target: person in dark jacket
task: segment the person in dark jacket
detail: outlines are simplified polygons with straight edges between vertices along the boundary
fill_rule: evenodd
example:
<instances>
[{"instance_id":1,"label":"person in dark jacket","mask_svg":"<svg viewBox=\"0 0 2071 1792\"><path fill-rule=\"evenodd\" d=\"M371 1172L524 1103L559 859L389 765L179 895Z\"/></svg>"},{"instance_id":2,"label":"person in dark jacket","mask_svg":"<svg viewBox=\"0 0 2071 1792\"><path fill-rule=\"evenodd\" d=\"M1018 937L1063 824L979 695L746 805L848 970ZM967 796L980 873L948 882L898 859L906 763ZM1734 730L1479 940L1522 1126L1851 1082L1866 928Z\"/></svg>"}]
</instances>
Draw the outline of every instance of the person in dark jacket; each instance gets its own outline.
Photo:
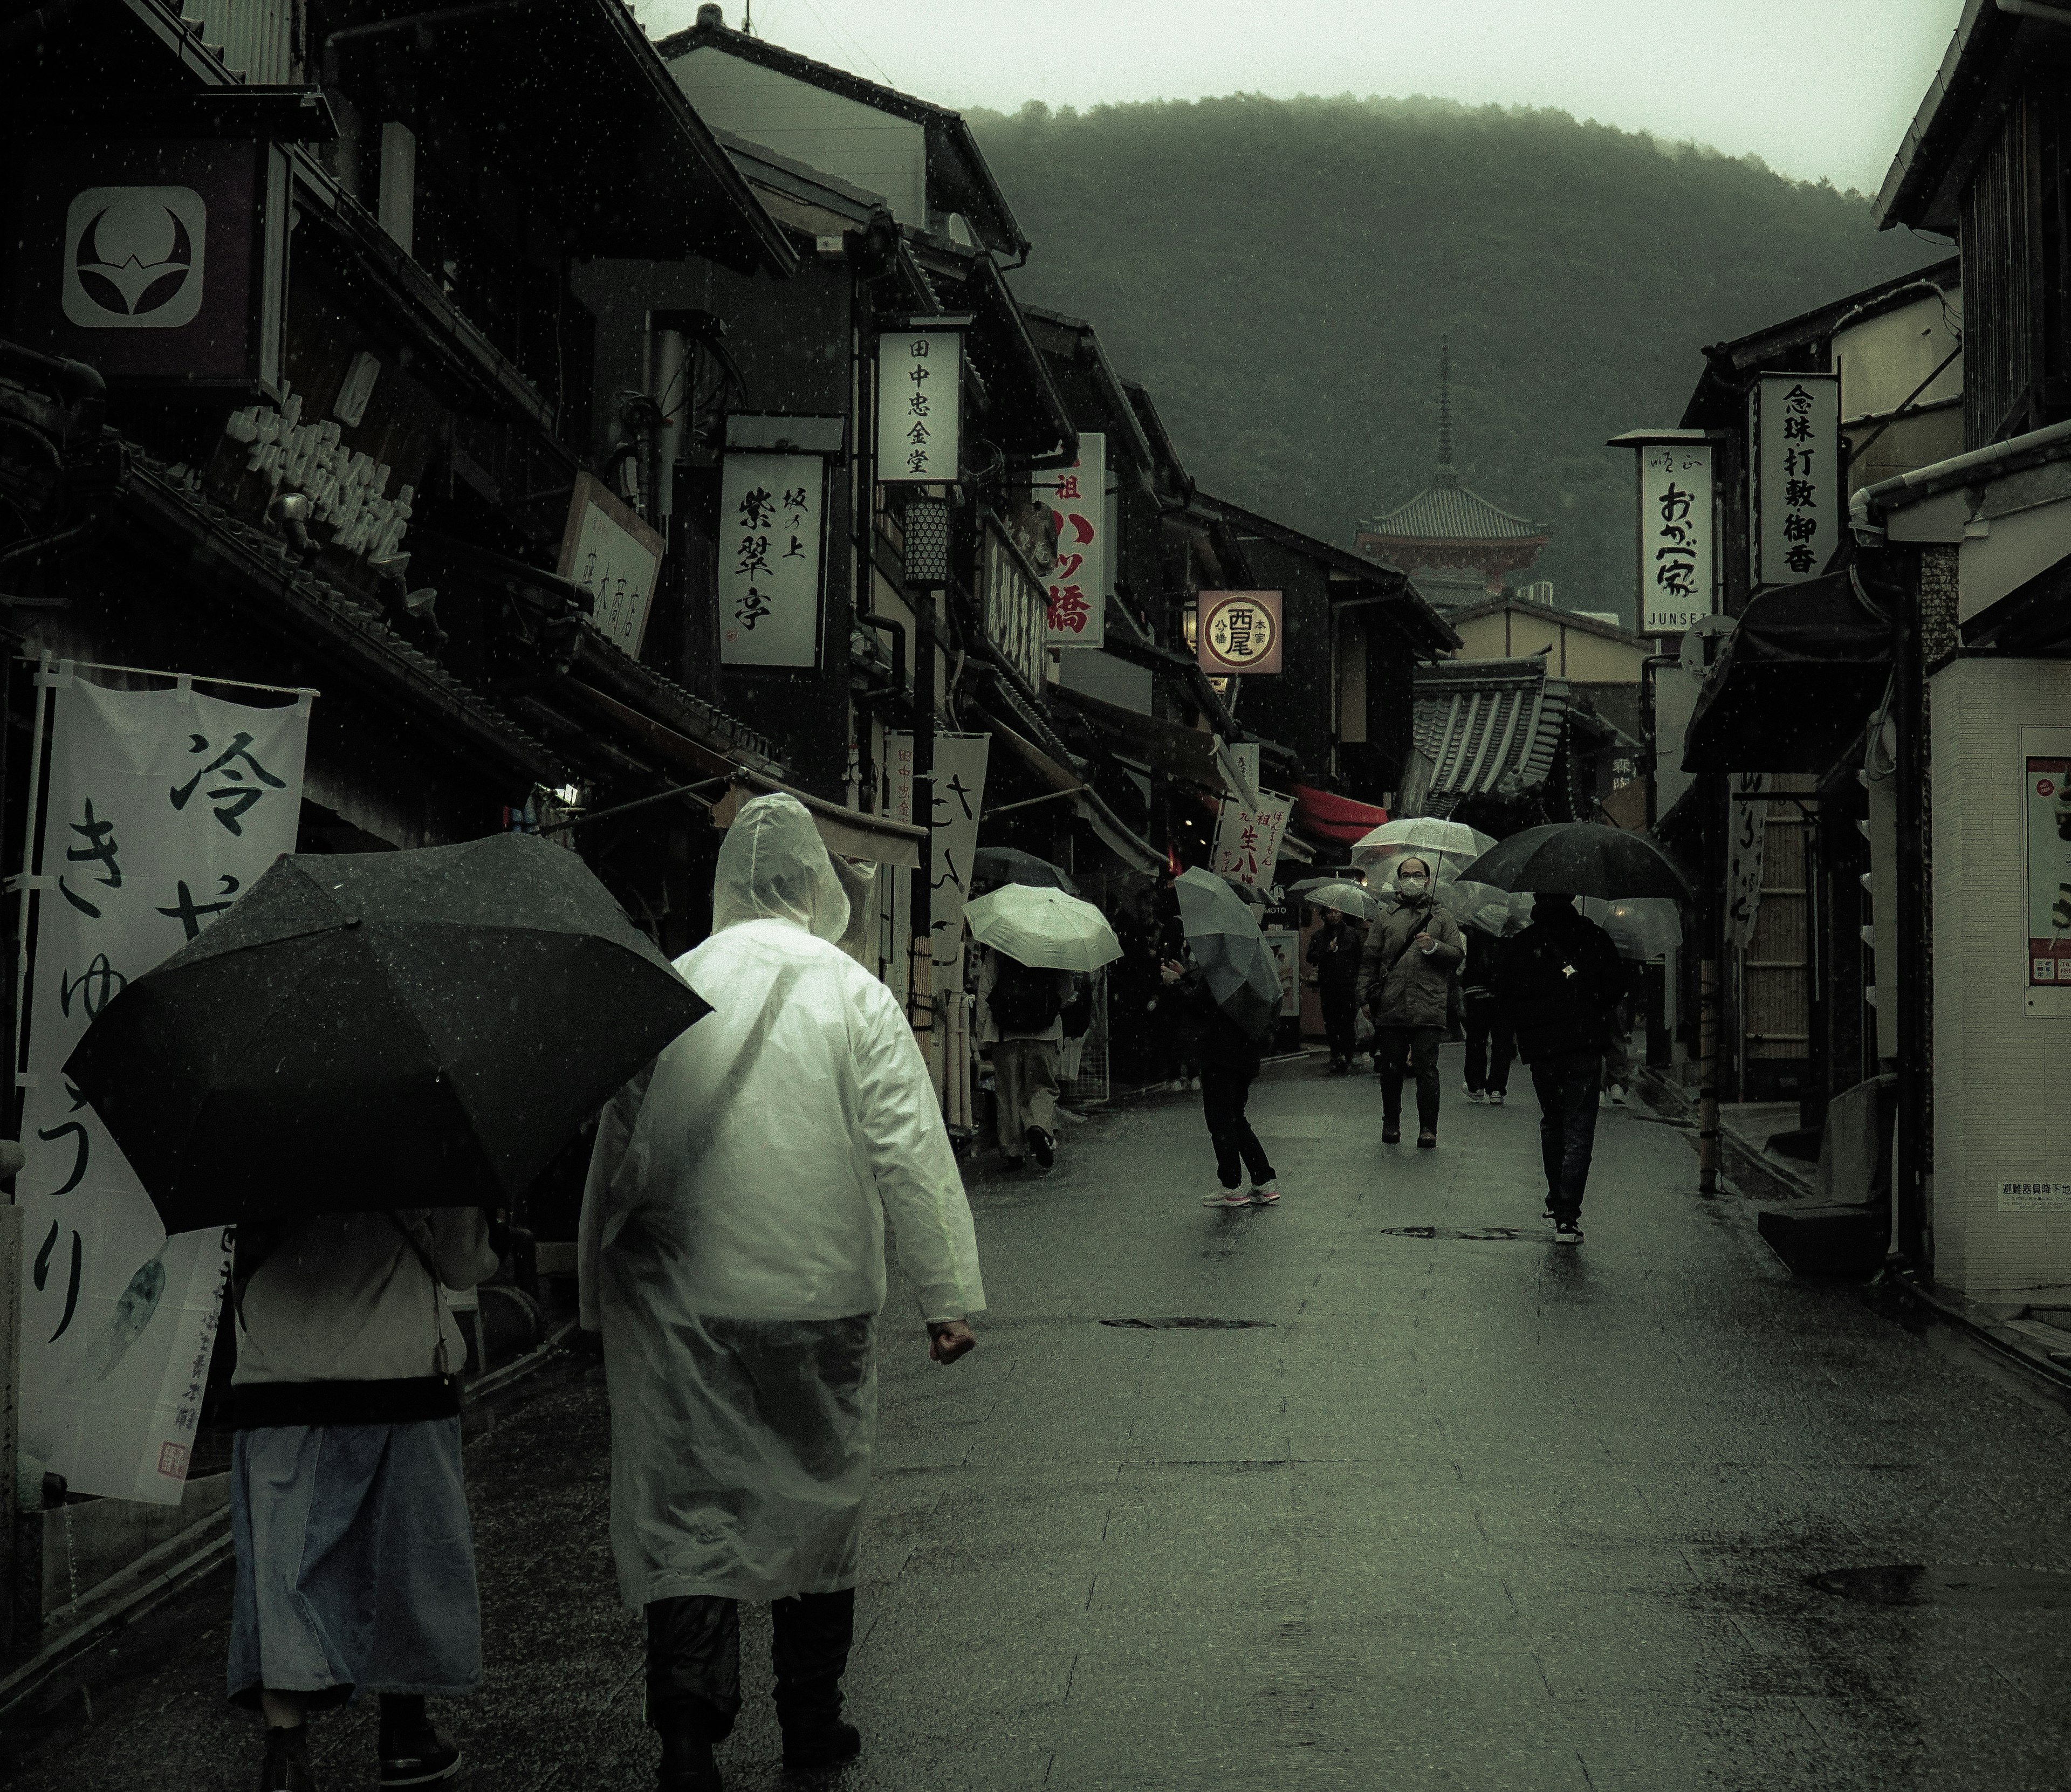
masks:
<instances>
[{"instance_id":1,"label":"person in dark jacket","mask_svg":"<svg viewBox=\"0 0 2071 1792\"><path fill-rule=\"evenodd\" d=\"M1249 1091L1260 1069L1260 1046L1215 1002L1199 966L1168 959L1161 968L1168 1000L1189 1039L1184 1048L1199 1068L1204 1112L1217 1159L1219 1189L1204 1198L1202 1204L1231 1208L1270 1204L1279 1199L1276 1174L1246 1115ZM1251 1186L1247 1192L1241 1185L1245 1170L1250 1173Z\"/></svg>"},{"instance_id":2,"label":"person in dark jacket","mask_svg":"<svg viewBox=\"0 0 2071 1792\"><path fill-rule=\"evenodd\" d=\"M1502 949L1502 935L1509 919L1507 905L1495 903L1471 917L1464 931L1466 956L1462 979L1466 1037L1465 1090L1470 1102L1502 1105L1506 1101L1508 1072L1515 1052L1515 1032L1509 1015L1496 998L1494 984L1495 963Z\"/></svg>"},{"instance_id":3,"label":"person in dark jacket","mask_svg":"<svg viewBox=\"0 0 2071 1792\"><path fill-rule=\"evenodd\" d=\"M1324 908L1322 924L1313 934L1306 954L1317 986L1331 1053L1329 1074L1347 1075L1356 1052L1356 987L1365 933L1338 909Z\"/></svg>"},{"instance_id":4,"label":"person in dark jacket","mask_svg":"<svg viewBox=\"0 0 2071 1792\"><path fill-rule=\"evenodd\" d=\"M1613 1011L1626 986L1624 966L1607 933L1578 912L1569 895L1536 895L1532 924L1506 945L1497 962L1495 990L1515 1027L1519 1053L1530 1067L1541 1109L1540 1134L1548 1188L1546 1215L1553 1223L1556 1243L1576 1246L1582 1241L1579 1216L1592 1156L1603 1056L1611 1038Z\"/></svg>"},{"instance_id":5,"label":"person in dark jacket","mask_svg":"<svg viewBox=\"0 0 2071 1792\"><path fill-rule=\"evenodd\" d=\"M1435 1148L1440 1102L1438 1051L1447 1029L1453 974L1465 956L1460 928L1447 910L1433 902L1431 872L1426 861L1412 856L1401 860L1396 873L1396 904L1369 928L1355 991L1356 1003L1371 1008L1376 1024L1374 1059L1383 1096L1383 1142L1399 1142L1403 1083L1413 1072L1417 1081L1420 1148Z\"/></svg>"}]
</instances>

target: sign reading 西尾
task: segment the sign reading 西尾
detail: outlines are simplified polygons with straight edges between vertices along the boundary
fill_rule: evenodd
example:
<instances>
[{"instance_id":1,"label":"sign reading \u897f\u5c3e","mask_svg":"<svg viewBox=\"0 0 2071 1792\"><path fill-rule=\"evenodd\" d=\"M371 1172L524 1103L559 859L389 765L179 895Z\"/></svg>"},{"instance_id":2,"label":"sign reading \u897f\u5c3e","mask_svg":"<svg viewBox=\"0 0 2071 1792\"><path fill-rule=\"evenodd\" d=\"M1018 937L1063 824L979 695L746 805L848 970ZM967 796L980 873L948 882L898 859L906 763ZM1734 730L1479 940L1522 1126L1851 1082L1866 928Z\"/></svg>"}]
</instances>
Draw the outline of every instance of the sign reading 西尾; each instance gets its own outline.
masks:
<instances>
[{"instance_id":1,"label":"sign reading \u897f\u5c3e","mask_svg":"<svg viewBox=\"0 0 2071 1792\"><path fill-rule=\"evenodd\" d=\"M929 329L882 334L878 338L876 479L881 483L952 484L958 480L962 334L955 330Z\"/></svg>"},{"instance_id":2,"label":"sign reading \u897f\u5c3e","mask_svg":"<svg viewBox=\"0 0 2071 1792\"><path fill-rule=\"evenodd\" d=\"M901 822L929 826L929 915L937 989L960 989L964 938L963 918L976 848L991 736L986 734L936 734L933 745L933 814L931 822L915 814L912 736L888 732L885 750L892 769L891 816Z\"/></svg>"},{"instance_id":3,"label":"sign reading \u897f\u5c3e","mask_svg":"<svg viewBox=\"0 0 2071 1792\"><path fill-rule=\"evenodd\" d=\"M265 708L201 695L185 681L161 691L107 690L62 663L41 675L52 707L48 793L31 848L35 941L22 1138L27 1160L16 1182L24 1219L21 1368L23 1450L77 1491L172 1505L179 1503L199 1419L221 1296L229 1274L229 1234L219 1228L167 1237L149 1195L98 1115L68 1084L61 1068L94 1017L129 983L199 934L284 852L293 851L299 825L310 697ZM235 1126L234 1108L211 1123Z\"/></svg>"},{"instance_id":4,"label":"sign reading \u897f\u5c3e","mask_svg":"<svg viewBox=\"0 0 2071 1792\"><path fill-rule=\"evenodd\" d=\"M630 656L638 658L664 552L662 536L595 476L583 472L575 482L556 569L558 575L588 592L593 601L592 619L601 633Z\"/></svg>"},{"instance_id":5,"label":"sign reading \u897f\u5c3e","mask_svg":"<svg viewBox=\"0 0 2071 1792\"><path fill-rule=\"evenodd\" d=\"M2071 727L2023 727L2019 732L2026 871L2025 1007L2029 1015L2071 1014Z\"/></svg>"},{"instance_id":6,"label":"sign reading \u897f\u5c3e","mask_svg":"<svg viewBox=\"0 0 2071 1792\"><path fill-rule=\"evenodd\" d=\"M1098 433L1081 433L1079 455L1072 468L1037 472L1030 481L1036 501L1050 506L1056 530L1056 564L1048 572L1048 644L1052 647L1101 647L1105 642L1105 603L1108 582L1106 566L1105 436Z\"/></svg>"},{"instance_id":7,"label":"sign reading \u897f\u5c3e","mask_svg":"<svg viewBox=\"0 0 2071 1792\"><path fill-rule=\"evenodd\" d=\"M1202 670L1214 675L1278 674L1282 670L1283 643L1282 593L1277 590L1264 591L1203 591L1199 593L1196 629L1197 662Z\"/></svg>"},{"instance_id":8,"label":"sign reading \u897f\u5c3e","mask_svg":"<svg viewBox=\"0 0 2071 1792\"><path fill-rule=\"evenodd\" d=\"M1233 797L1221 799L1211 867L1219 875L1230 876L1260 890L1269 890L1274 882L1274 870L1293 806L1291 798L1271 791L1261 791L1261 806L1253 810Z\"/></svg>"},{"instance_id":9,"label":"sign reading \u897f\u5c3e","mask_svg":"<svg viewBox=\"0 0 2071 1792\"><path fill-rule=\"evenodd\" d=\"M824 461L819 455L728 450L721 480L718 588L722 663L731 666L811 667L819 661L821 575L825 485Z\"/></svg>"},{"instance_id":10,"label":"sign reading \u897f\u5c3e","mask_svg":"<svg viewBox=\"0 0 2071 1792\"><path fill-rule=\"evenodd\" d=\"M1660 442L1638 447L1640 633L1679 635L1716 608L1714 579L1712 451L1709 443Z\"/></svg>"},{"instance_id":11,"label":"sign reading \u897f\u5c3e","mask_svg":"<svg viewBox=\"0 0 2071 1792\"><path fill-rule=\"evenodd\" d=\"M1752 576L1757 586L1802 581L1822 573L1839 543L1847 496L1839 455L1838 375L1761 374L1749 390L1749 437L1750 462Z\"/></svg>"}]
</instances>

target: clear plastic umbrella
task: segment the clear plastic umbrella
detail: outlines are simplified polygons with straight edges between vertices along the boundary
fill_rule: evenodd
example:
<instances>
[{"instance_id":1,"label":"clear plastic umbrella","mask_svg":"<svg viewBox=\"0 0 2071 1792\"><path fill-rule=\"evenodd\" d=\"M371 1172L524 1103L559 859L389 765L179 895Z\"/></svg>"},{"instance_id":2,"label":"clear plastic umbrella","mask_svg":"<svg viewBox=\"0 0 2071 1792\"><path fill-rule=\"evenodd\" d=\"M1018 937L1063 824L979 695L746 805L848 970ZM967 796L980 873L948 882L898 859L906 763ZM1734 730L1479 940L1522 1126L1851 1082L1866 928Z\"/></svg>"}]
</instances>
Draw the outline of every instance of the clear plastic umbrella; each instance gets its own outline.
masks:
<instances>
[{"instance_id":1,"label":"clear plastic umbrella","mask_svg":"<svg viewBox=\"0 0 2071 1792\"><path fill-rule=\"evenodd\" d=\"M974 938L1026 966L1090 974L1122 955L1115 934L1098 908L1053 888L1010 884L966 905L965 918Z\"/></svg>"},{"instance_id":2,"label":"clear plastic umbrella","mask_svg":"<svg viewBox=\"0 0 2071 1792\"><path fill-rule=\"evenodd\" d=\"M1369 883L1380 882L1392 893L1393 862L1405 855L1424 858L1441 883L1465 870L1472 861L1495 844L1495 839L1466 825L1437 818L1415 817L1388 822L1364 836L1352 847L1352 863L1368 875Z\"/></svg>"},{"instance_id":3,"label":"clear plastic umbrella","mask_svg":"<svg viewBox=\"0 0 2071 1792\"><path fill-rule=\"evenodd\" d=\"M1373 893L1359 885L1339 879L1316 879L1291 886L1290 892L1312 907L1332 908L1360 919L1372 919L1382 906Z\"/></svg>"}]
</instances>

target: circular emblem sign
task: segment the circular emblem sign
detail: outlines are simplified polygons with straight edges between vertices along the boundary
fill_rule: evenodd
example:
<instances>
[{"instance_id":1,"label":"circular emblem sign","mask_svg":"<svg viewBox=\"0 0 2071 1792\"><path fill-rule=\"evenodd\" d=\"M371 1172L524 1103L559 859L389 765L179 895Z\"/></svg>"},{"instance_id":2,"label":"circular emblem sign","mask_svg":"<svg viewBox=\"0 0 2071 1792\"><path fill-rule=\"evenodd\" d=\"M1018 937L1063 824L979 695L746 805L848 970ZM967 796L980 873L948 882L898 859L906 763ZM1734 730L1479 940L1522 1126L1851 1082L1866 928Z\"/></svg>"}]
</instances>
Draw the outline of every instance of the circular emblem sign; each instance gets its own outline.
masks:
<instances>
[{"instance_id":1,"label":"circular emblem sign","mask_svg":"<svg viewBox=\"0 0 2071 1792\"><path fill-rule=\"evenodd\" d=\"M2054 793L2054 786L2052 780L2044 777L2038 781L2036 788L2037 795L2048 798Z\"/></svg>"},{"instance_id":2,"label":"circular emblem sign","mask_svg":"<svg viewBox=\"0 0 2071 1792\"><path fill-rule=\"evenodd\" d=\"M1279 671L1282 656L1280 593L1261 592L1202 593L1204 611L1200 626L1203 662L1212 670L1232 673Z\"/></svg>"}]
</instances>

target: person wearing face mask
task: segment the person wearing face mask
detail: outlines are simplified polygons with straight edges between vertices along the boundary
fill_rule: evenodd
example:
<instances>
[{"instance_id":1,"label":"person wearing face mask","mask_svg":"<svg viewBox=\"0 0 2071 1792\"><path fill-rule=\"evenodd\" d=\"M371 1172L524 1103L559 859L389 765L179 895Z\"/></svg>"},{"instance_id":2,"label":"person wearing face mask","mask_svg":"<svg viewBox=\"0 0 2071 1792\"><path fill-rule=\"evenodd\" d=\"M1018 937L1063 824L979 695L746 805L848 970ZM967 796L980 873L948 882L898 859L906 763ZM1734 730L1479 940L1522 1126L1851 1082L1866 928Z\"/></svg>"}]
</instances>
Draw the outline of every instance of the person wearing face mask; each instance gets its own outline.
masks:
<instances>
[{"instance_id":1,"label":"person wearing face mask","mask_svg":"<svg viewBox=\"0 0 2071 1792\"><path fill-rule=\"evenodd\" d=\"M1412 1073L1417 1083L1420 1148L1435 1148L1440 1101L1438 1050L1446 1030L1451 976L1466 956L1461 929L1450 913L1433 901L1431 867L1420 857L1402 859L1396 874L1396 903L1370 927L1356 989L1356 1003L1371 1011L1375 1021L1374 1058L1384 1099L1384 1142L1400 1142L1402 1086Z\"/></svg>"}]
</instances>

